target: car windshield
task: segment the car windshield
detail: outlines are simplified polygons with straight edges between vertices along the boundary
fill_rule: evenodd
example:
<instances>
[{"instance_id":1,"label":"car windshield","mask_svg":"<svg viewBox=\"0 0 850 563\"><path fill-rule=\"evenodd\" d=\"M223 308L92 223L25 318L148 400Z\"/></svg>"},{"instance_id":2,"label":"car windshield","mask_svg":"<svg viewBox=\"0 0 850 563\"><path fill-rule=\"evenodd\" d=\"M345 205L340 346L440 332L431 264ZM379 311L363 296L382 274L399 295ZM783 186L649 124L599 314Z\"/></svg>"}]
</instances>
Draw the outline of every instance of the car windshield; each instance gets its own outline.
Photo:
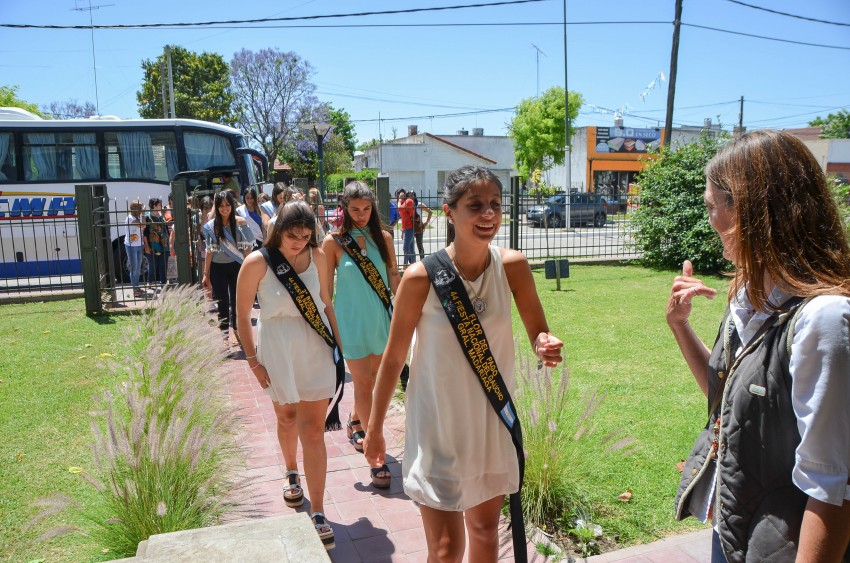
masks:
<instances>
[{"instance_id":1,"label":"car windshield","mask_svg":"<svg viewBox=\"0 0 850 563\"><path fill-rule=\"evenodd\" d=\"M550 204L559 204L563 202L562 196L557 196L557 195L549 198L547 201Z\"/></svg>"}]
</instances>

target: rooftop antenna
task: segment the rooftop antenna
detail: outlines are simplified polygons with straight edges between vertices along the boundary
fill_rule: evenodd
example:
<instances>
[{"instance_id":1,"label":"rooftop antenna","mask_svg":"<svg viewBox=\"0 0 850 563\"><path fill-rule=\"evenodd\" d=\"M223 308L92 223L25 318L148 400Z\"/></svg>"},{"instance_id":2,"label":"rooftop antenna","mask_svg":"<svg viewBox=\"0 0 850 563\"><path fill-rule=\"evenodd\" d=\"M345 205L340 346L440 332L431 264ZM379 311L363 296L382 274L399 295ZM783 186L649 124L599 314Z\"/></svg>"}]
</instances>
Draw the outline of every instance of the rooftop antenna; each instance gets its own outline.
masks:
<instances>
[{"instance_id":1,"label":"rooftop antenna","mask_svg":"<svg viewBox=\"0 0 850 563\"><path fill-rule=\"evenodd\" d=\"M71 10L80 12L85 11L89 11L91 38L93 65L95 89L96 106L97 114L100 115L99 104L99 98L96 65L96 60L92 11L104 7L114 6L114 4L100 5L92 6L91 0L87 2L88 6L79 7L77 0L75 0L75 7Z\"/></svg>"},{"instance_id":2,"label":"rooftop antenna","mask_svg":"<svg viewBox=\"0 0 850 563\"><path fill-rule=\"evenodd\" d=\"M533 43L530 43L536 51L536 76L537 84L536 82L537 90L537 95L539 98L539 59L540 55L547 56L546 53L541 50L538 46Z\"/></svg>"}]
</instances>

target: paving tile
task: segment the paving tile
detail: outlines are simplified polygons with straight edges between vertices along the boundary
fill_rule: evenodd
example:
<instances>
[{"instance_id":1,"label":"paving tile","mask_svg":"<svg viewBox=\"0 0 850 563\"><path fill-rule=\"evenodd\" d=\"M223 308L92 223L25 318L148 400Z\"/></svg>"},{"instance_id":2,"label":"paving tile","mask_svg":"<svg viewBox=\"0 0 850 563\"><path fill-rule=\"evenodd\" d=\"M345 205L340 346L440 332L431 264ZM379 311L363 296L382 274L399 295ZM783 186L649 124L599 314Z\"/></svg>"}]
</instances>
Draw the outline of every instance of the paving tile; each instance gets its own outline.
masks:
<instances>
[{"instance_id":1,"label":"paving tile","mask_svg":"<svg viewBox=\"0 0 850 563\"><path fill-rule=\"evenodd\" d=\"M354 540L353 543L361 557L365 561L388 561L392 560L392 556L397 553L397 548L390 537L385 535L380 535Z\"/></svg>"},{"instance_id":2,"label":"paving tile","mask_svg":"<svg viewBox=\"0 0 850 563\"><path fill-rule=\"evenodd\" d=\"M424 529L422 527L392 533L392 537L398 548L402 552L406 554L419 552L427 549L427 546Z\"/></svg>"},{"instance_id":3,"label":"paving tile","mask_svg":"<svg viewBox=\"0 0 850 563\"><path fill-rule=\"evenodd\" d=\"M341 542L337 536L336 541L336 547L333 549L328 551L328 554L331 560L336 563L360 563L364 561L360 555L352 540ZM334 528L335 532L335 538L337 535L336 528Z\"/></svg>"},{"instance_id":4,"label":"paving tile","mask_svg":"<svg viewBox=\"0 0 850 563\"><path fill-rule=\"evenodd\" d=\"M421 515L418 509L413 509L389 513L381 512L383 520L388 530L392 533L418 528L422 528L423 525Z\"/></svg>"}]
</instances>

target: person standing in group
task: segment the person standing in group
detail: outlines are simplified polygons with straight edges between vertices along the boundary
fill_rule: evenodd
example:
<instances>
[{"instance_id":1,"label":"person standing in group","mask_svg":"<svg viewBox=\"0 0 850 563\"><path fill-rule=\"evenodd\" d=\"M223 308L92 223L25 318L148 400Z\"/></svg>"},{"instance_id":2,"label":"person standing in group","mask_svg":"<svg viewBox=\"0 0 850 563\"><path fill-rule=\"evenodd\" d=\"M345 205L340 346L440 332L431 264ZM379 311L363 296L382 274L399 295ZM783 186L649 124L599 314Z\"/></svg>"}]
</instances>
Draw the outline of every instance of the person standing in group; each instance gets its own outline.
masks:
<instances>
[{"instance_id":1,"label":"person standing in group","mask_svg":"<svg viewBox=\"0 0 850 563\"><path fill-rule=\"evenodd\" d=\"M281 209L262 250L250 253L238 274L238 322L248 366L272 400L277 420L277 434L286 468L283 498L288 507L303 505L304 497L300 482L297 458L297 443L300 438L314 526L327 550L334 547L334 533L324 516L323 501L327 469L327 454L323 436L328 400L335 395L336 367L332 351L295 302L305 302L304 294L295 297L271 264L280 262L276 270L294 275L308 293L311 306L305 310L320 314L324 329L336 335L338 331L331 296L331 279L326 260L316 238L316 217L304 201L292 201ZM257 331L256 348L251 321L251 309L256 297L261 305Z\"/></svg>"},{"instance_id":2,"label":"person standing in group","mask_svg":"<svg viewBox=\"0 0 850 563\"><path fill-rule=\"evenodd\" d=\"M390 323L391 292L395 292L400 280L393 250L392 236L383 229L372 190L364 183L355 180L345 187L341 202L344 210L342 226L325 237L323 247L331 274L331 281L337 276L336 292L334 304L338 316L342 349L352 377L354 389L354 408L347 425L348 435L357 451L363 452L362 440L375 428L370 422L369 417L372 407L372 393L378 368L387 343ZM384 488L389 487L390 475L387 466L371 470L373 486Z\"/></svg>"},{"instance_id":3,"label":"person standing in group","mask_svg":"<svg viewBox=\"0 0 850 563\"><path fill-rule=\"evenodd\" d=\"M562 342L550 333L527 259L520 252L491 245L502 221L502 183L485 167L465 166L448 174L445 185L443 211L451 226L450 245L407 269L399 288L397 303L404 303L394 311L390 336L375 386L369 432L365 440L365 454L372 468L384 464L386 448L382 426L415 330L415 338L406 397L405 449L402 467L404 491L421 509L430 561L462 561L466 547L464 527L469 538L469 561L497 561L499 548L498 525L505 494L517 494L521 482L520 463L512 433L503 428L503 418L493 409L481 379L503 380L507 400L514 389L514 342L511 317L511 295L540 364L552 367L561 362ZM466 318L467 336L477 341L472 351L460 344L457 322L457 317ZM485 375L473 369L471 357L480 355L489 370ZM440 297L437 286L451 290L456 298L466 298L466 303ZM516 412L505 407L511 421L516 421ZM431 270L436 264L440 270L431 277ZM454 311L452 321L444 307Z\"/></svg>"},{"instance_id":4,"label":"person standing in group","mask_svg":"<svg viewBox=\"0 0 850 563\"><path fill-rule=\"evenodd\" d=\"M398 207L398 211L400 215L402 232L403 253L404 257L403 262L406 267L416 262L415 245L414 218L415 213L414 200L406 195L406 193L399 190L399 201L401 202ZM404 198L403 202L400 201Z\"/></svg>"},{"instance_id":5,"label":"person standing in group","mask_svg":"<svg viewBox=\"0 0 850 563\"><path fill-rule=\"evenodd\" d=\"M414 215L413 219L414 225L414 235L417 248L419 253L420 259L424 260L425 256L424 243L424 229L429 225L433 213L430 207L419 201L414 191L409 191L407 194L409 198L413 199L414 205ZM427 213L426 219L422 221L421 212Z\"/></svg>"},{"instance_id":6,"label":"person standing in group","mask_svg":"<svg viewBox=\"0 0 850 563\"><path fill-rule=\"evenodd\" d=\"M215 217L203 226L203 233L206 244L206 254L204 264L202 284L205 289L211 290L213 299L217 301L219 325L229 346L229 328L233 326L234 337L239 340L238 330L235 324L237 311L236 306L236 294L238 274L244 258L253 248L254 235L244 219L234 214L237 204L234 193L228 189L217 193L214 198Z\"/></svg>"},{"instance_id":7,"label":"person standing in group","mask_svg":"<svg viewBox=\"0 0 850 563\"><path fill-rule=\"evenodd\" d=\"M799 139L788 132L764 130L747 133L723 146L707 165L704 197L710 226L719 234L725 256L736 268L728 293L728 305L712 350L701 341L689 323L695 297L715 298L717 292L694 276L691 261L685 260L681 275L674 279L666 308L666 320L695 379L706 399L708 422L700 434L683 471L676 501L676 519L692 516L714 525L711 562L778 561L850 561L850 376L850 249L840 215L817 159Z\"/></svg>"},{"instance_id":8,"label":"person standing in group","mask_svg":"<svg viewBox=\"0 0 850 563\"><path fill-rule=\"evenodd\" d=\"M254 235L254 248L258 249L262 246L264 239L264 235L262 213L258 199L256 188L250 186L245 192L243 196L243 204L236 209L237 216L243 218Z\"/></svg>"},{"instance_id":9,"label":"person standing in group","mask_svg":"<svg viewBox=\"0 0 850 563\"><path fill-rule=\"evenodd\" d=\"M166 282L166 261L169 254L169 229L165 219L162 214L163 205L161 199L154 197L149 199L149 211L145 218L145 229L144 244L145 252L148 262L148 281L157 281L163 286Z\"/></svg>"},{"instance_id":10,"label":"person standing in group","mask_svg":"<svg viewBox=\"0 0 850 563\"><path fill-rule=\"evenodd\" d=\"M263 233L267 233L269 229L268 224L270 220L274 217L278 209L283 203L284 193L287 189L286 183L281 182L276 182L272 190L271 200L261 204L260 207L262 214Z\"/></svg>"},{"instance_id":11,"label":"person standing in group","mask_svg":"<svg viewBox=\"0 0 850 563\"><path fill-rule=\"evenodd\" d=\"M124 242L128 260L128 267L130 280L133 290L133 294L136 298L145 296L140 288L139 283L141 271L144 231L145 224L142 215L144 205L138 200L133 200L130 204L129 208L130 212L125 221L126 226Z\"/></svg>"}]
</instances>

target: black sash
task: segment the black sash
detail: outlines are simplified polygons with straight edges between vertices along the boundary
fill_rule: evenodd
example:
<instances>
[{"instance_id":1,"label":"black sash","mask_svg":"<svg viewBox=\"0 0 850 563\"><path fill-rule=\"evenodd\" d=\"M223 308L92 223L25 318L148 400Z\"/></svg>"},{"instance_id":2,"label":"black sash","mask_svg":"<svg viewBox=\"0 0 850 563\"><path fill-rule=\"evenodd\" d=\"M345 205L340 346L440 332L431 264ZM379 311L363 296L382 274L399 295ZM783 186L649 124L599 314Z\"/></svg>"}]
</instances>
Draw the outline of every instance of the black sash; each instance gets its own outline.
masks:
<instances>
[{"instance_id":1,"label":"black sash","mask_svg":"<svg viewBox=\"0 0 850 563\"><path fill-rule=\"evenodd\" d=\"M331 406L326 418L325 431L338 430L342 428L339 416L339 403L343 394L343 385L345 378L345 370L343 356L331 330L325 324L309 291L287 260L279 250L264 247L259 250L276 276L288 291L295 305L304 319L319 335L333 351L333 357L336 368L336 385L335 394L331 401Z\"/></svg>"},{"instance_id":2,"label":"black sash","mask_svg":"<svg viewBox=\"0 0 850 563\"><path fill-rule=\"evenodd\" d=\"M392 318L393 307L388 289L375 265L364 253L350 233L346 233L342 235L332 235L334 240L338 243L354 262L360 270L364 278L372 288L387 310L388 314Z\"/></svg>"},{"instance_id":3,"label":"black sash","mask_svg":"<svg viewBox=\"0 0 850 563\"><path fill-rule=\"evenodd\" d=\"M523 483L525 459L520 424L512 399L501 375L478 317L473 308L466 290L445 249L424 258L423 262L436 294L439 298L466 358L479 380L490 403L511 435L516 451L519 468L520 486L518 492L510 494L510 511L515 562L523 563L527 562L527 552L520 492Z\"/></svg>"}]
</instances>

